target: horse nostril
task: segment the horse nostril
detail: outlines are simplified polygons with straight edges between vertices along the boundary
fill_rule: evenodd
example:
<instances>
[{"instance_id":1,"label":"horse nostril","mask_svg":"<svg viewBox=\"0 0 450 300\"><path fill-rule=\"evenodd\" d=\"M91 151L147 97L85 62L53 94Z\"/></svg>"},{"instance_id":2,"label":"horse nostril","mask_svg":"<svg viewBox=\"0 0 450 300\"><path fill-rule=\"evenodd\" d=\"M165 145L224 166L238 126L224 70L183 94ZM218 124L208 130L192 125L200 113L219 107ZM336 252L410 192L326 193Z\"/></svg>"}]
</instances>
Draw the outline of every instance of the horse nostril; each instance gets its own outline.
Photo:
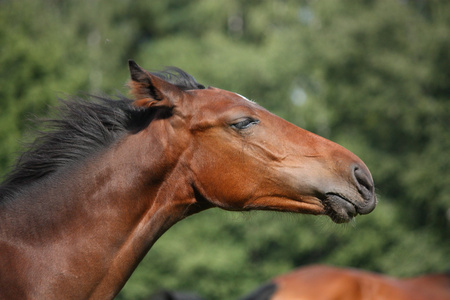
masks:
<instances>
[{"instance_id":1,"label":"horse nostril","mask_svg":"<svg viewBox=\"0 0 450 300\"><path fill-rule=\"evenodd\" d=\"M354 178L356 182L357 187L363 198L367 200L371 200L374 196L374 187L373 182L370 175L365 169L360 167L356 165L353 170Z\"/></svg>"}]
</instances>

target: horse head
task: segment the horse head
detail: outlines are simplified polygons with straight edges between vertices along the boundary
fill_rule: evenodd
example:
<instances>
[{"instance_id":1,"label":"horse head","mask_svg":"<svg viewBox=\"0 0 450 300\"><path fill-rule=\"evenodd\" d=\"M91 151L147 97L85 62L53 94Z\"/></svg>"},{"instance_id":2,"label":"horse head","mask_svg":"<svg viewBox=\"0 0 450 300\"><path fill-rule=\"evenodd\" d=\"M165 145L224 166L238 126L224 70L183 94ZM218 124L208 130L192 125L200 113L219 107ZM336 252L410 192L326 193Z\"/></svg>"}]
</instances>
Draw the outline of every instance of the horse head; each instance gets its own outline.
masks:
<instances>
[{"instance_id":1,"label":"horse head","mask_svg":"<svg viewBox=\"0 0 450 300\"><path fill-rule=\"evenodd\" d=\"M377 203L372 176L365 164L355 155L343 147L326 139L298 127L271 113L256 103L238 94L213 87L204 88L203 86L194 84L187 88L167 82L165 77L153 74L141 68L133 61L129 61L131 77L130 87L135 98L134 105L142 109L156 109L159 119L163 120L165 134L160 137L172 149L172 153L178 153L177 164L181 165L195 194L195 205L200 209L215 207L236 211L257 209L314 214L326 214L336 222L347 222L358 214L366 214L372 211ZM194 79L185 74L186 80Z\"/></svg>"}]
</instances>

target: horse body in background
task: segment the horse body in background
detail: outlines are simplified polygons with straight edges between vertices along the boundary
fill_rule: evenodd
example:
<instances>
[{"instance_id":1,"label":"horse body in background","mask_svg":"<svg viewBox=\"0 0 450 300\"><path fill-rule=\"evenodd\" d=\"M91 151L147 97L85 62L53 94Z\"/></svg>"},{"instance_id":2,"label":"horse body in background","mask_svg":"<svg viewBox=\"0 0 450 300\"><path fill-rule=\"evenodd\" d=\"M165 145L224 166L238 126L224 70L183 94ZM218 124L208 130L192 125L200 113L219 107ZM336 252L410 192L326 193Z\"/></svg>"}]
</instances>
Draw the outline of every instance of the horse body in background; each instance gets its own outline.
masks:
<instances>
[{"instance_id":1,"label":"horse body in background","mask_svg":"<svg viewBox=\"0 0 450 300\"><path fill-rule=\"evenodd\" d=\"M106 99L65 101L60 110L60 117L49 121L46 129L20 158L16 166L0 186L0 299L110 299L117 294L138 264L158 238L175 223L190 215L212 207L238 211L257 209L328 215L336 222L346 222L358 214L366 214L374 209L376 202L372 178L368 169L360 159L339 145L299 128L276 116L238 94L198 84L191 76L178 69L163 73L149 73L130 60L131 88L134 99Z\"/></svg>"},{"instance_id":2,"label":"horse body in background","mask_svg":"<svg viewBox=\"0 0 450 300\"><path fill-rule=\"evenodd\" d=\"M301 299L316 300L446 300L450 299L450 274L431 274L413 278L399 279L365 271L354 269L348 269L319 265L315 265L301 268L287 274L276 277L269 283L259 288L251 294L240 300L297 300Z\"/></svg>"}]
</instances>

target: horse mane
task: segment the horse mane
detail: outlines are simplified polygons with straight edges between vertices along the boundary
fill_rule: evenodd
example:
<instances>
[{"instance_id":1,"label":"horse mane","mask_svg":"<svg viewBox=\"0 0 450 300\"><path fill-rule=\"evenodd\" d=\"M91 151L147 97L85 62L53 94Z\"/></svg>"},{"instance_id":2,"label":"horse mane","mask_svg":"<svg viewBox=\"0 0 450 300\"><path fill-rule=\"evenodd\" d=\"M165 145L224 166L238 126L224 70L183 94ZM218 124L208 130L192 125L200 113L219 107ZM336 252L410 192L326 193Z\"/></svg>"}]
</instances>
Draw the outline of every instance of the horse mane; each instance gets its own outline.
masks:
<instances>
[{"instance_id":1,"label":"horse mane","mask_svg":"<svg viewBox=\"0 0 450 300\"><path fill-rule=\"evenodd\" d=\"M38 124L41 129L36 131L34 141L25 146L15 165L0 185L0 200L13 196L25 186L32 183L41 178L48 176L63 167L81 160L111 145L126 133L139 131L150 123L153 118L156 109L152 108L143 109L133 105L133 100L119 95L118 100L100 96L90 96L86 99L75 97L65 100L59 99L61 104L57 109L55 118L38 120ZM152 74L175 85L183 90L196 89L203 89L204 86L196 82L194 78L180 69L171 67L161 72L152 72Z\"/></svg>"},{"instance_id":2,"label":"horse mane","mask_svg":"<svg viewBox=\"0 0 450 300\"><path fill-rule=\"evenodd\" d=\"M273 282L271 282L263 285L258 288L254 291L240 299L238 300L270 300L277 290L278 288L277 284Z\"/></svg>"},{"instance_id":3,"label":"horse mane","mask_svg":"<svg viewBox=\"0 0 450 300\"><path fill-rule=\"evenodd\" d=\"M151 72L151 74L156 76L166 81L171 83L179 88L183 90L198 89L205 89L205 86L196 82L195 78L191 75L176 67L167 67L164 71L156 72Z\"/></svg>"}]
</instances>

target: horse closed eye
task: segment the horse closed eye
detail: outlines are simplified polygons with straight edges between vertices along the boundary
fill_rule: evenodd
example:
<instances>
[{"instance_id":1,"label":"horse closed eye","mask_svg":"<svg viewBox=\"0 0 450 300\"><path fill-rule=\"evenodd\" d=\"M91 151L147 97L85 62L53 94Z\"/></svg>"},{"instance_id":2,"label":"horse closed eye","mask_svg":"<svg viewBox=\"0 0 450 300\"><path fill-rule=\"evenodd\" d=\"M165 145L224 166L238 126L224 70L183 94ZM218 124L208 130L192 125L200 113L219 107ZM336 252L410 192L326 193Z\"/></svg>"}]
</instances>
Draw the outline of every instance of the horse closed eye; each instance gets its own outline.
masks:
<instances>
[{"instance_id":1,"label":"horse closed eye","mask_svg":"<svg viewBox=\"0 0 450 300\"><path fill-rule=\"evenodd\" d=\"M256 120L251 118L247 118L238 122L231 124L231 128L232 127L238 130L243 130L248 128L259 123L259 120Z\"/></svg>"}]
</instances>

